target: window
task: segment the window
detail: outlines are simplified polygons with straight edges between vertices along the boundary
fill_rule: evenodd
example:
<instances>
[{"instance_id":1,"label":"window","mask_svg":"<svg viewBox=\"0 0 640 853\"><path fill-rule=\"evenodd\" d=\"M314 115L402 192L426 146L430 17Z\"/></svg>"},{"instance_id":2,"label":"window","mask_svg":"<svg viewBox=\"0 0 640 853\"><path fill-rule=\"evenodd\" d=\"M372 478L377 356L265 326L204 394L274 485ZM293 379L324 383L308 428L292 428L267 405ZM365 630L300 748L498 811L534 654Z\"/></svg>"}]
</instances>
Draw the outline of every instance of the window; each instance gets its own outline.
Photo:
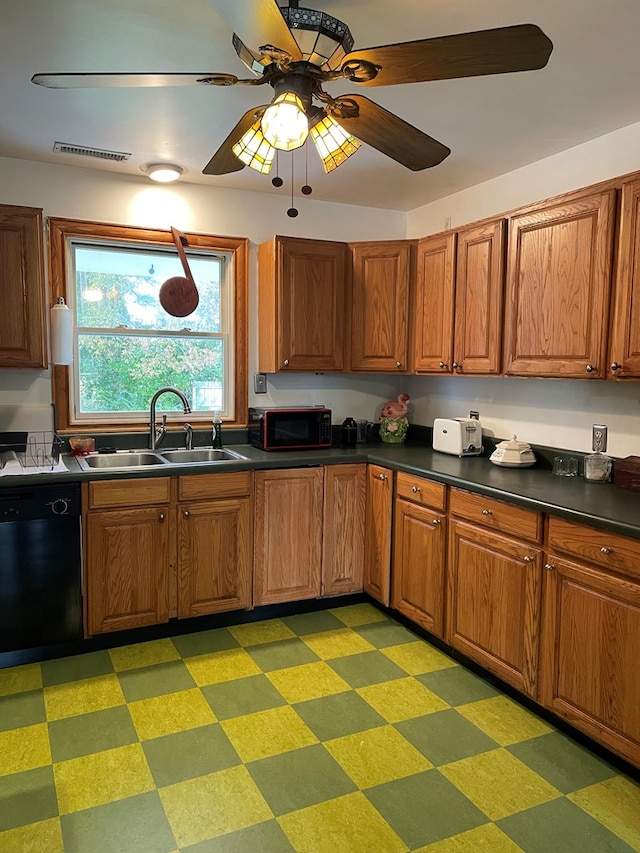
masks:
<instances>
[{"instance_id":1,"label":"window","mask_svg":"<svg viewBox=\"0 0 640 853\"><path fill-rule=\"evenodd\" d=\"M74 314L74 365L52 368L58 429L138 429L146 426L150 399L161 386L174 386L185 392L193 412L189 421L210 420L213 411L220 410L226 423L242 426L246 421L247 394L246 315L247 287L245 240L187 234L187 258L199 291L199 305L188 317L174 317L163 310L158 299L159 287L168 278L183 273L170 232L49 219L52 299L62 295ZM183 411L178 399L166 394L159 402L159 409Z\"/></svg>"}]
</instances>

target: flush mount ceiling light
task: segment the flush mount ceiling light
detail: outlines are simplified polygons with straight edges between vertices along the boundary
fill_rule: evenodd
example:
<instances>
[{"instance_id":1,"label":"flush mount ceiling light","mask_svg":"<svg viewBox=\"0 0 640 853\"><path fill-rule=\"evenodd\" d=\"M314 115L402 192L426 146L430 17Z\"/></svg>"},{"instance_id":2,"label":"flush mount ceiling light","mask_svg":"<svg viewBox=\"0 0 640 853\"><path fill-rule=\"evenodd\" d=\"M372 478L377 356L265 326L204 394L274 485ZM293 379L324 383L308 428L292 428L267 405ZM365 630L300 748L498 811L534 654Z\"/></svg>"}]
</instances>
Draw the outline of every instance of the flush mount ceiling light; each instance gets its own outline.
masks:
<instances>
[{"instance_id":1,"label":"flush mount ceiling light","mask_svg":"<svg viewBox=\"0 0 640 853\"><path fill-rule=\"evenodd\" d=\"M151 180L161 183L168 183L176 181L182 176L184 170L178 165L166 164L152 164L143 169Z\"/></svg>"}]
</instances>

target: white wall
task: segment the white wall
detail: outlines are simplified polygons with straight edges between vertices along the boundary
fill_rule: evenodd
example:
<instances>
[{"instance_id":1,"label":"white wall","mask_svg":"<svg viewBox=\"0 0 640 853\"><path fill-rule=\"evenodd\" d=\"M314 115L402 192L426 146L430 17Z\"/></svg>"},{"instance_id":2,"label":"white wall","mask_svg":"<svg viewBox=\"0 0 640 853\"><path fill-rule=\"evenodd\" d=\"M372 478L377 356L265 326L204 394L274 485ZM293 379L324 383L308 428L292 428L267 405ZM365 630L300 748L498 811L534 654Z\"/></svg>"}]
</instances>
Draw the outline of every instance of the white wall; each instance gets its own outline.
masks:
<instances>
[{"instance_id":1,"label":"white wall","mask_svg":"<svg viewBox=\"0 0 640 853\"><path fill-rule=\"evenodd\" d=\"M406 213L358 207L301 199L295 201L300 213L294 220L285 213L290 204L286 196L245 192L181 183L166 187L151 184L146 177L119 176L95 170L0 158L0 203L42 207L45 215L168 229L172 225L181 230L233 236L249 237L250 242L250 290L249 375L257 371L257 245L275 234L349 241L405 238ZM293 376L274 376L267 395L254 396L250 387L250 403L288 404L303 399L325 403L334 409L334 420L349 416L373 418L376 410L394 391L393 381L379 377ZM50 428L52 415L49 371L0 370L0 430Z\"/></svg>"}]
</instances>

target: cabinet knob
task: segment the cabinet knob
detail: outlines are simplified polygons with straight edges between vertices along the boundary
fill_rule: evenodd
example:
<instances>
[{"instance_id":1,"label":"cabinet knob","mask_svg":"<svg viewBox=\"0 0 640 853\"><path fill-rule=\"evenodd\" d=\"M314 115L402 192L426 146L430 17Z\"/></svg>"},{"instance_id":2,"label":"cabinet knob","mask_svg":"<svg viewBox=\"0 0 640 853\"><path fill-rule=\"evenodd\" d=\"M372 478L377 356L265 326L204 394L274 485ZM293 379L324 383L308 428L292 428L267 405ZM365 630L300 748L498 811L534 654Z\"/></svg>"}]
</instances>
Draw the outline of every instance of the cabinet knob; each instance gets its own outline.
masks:
<instances>
[{"instance_id":1,"label":"cabinet knob","mask_svg":"<svg viewBox=\"0 0 640 853\"><path fill-rule=\"evenodd\" d=\"M183 517L185 518L189 518L190 516L190 514L188 510L184 510L183 513Z\"/></svg>"},{"instance_id":2,"label":"cabinet knob","mask_svg":"<svg viewBox=\"0 0 640 853\"><path fill-rule=\"evenodd\" d=\"M593 365L589 364L587 364L586 368L586 372L589 373L591 373L595 371L596 369Z\"/></svg>"},{"instance_id":3,"label":"cabinet knob","mask_svg":"<svg viewBox=\"0 0 640 853\"><path fill-rule=\"evenodd\" d=\"M528 555L526 555L523 557L523 561L526 563L530 563L534 562L534 558Z\"/></svg>"},{"instance_id":4,"label":"cabinet knob","mask_svg":"<svg viewBox=\"0 0 640 853\"><path fill-rule=\"evenodd\" d=\"M452 364L453 369L457 370L461 368L460 364L454 361Z\"/></svg>"},{"instance_id":5,"label":"cabinet knob","mask_svg":"<svg viewBox=\"0 0 640 853\"><path fill-rule=\"evenodd\" d=\"M396 362L396 367L397 369L401 369L402 367L402 363L399 361Z\"/></svg>"},{"instance_id":6,"label":"cabinet knob","mask_svg":"<svg viewBox=\"0 0 640 853\"><path fill-rule=\"evenodd\" d=\"M283 366L288 367L289 365L289 359L285 359L283 362Z\"/></svg>"},{"instance_id":7,"label":"cabinet knob","mask_svg":"<svg viewBox=\"0 0 640 853\"><path fill-rule=\"evenodd\" d=\"M612 553L613 549L609 547L604 546L600 548L600 552L605 555L608 555Z\"/></svg>"},{"instance_id":8,"label":"cabinet knob","mask_svg":"<svg viewBox=\"0 0 640 853\"><path fill-rule=\"evenodd\" d=\"M544 567L545 569L546 570L550 572L555 570L555 566L549 563L546 563Z\"/></svg>"},{"instance_id":9,"label":"cabinet knob","mask_svg":"<svg viewBox=\"0 0 640 853\"><path fill-rule=\"evenodd\" d=\"M160 522L163 522L165 519L165 514L162 512L160 512L158 518Z\"/></svg>"},{"instance_id":10,"label":"cabinet knob","mask_svg":"<svg viewBox=\"0 0 640 853\"><path fill-rule=\"evenodd\" d=\"M446 369L447 368L447 364L443 361L440 361L439 363L439 367L442 369Z\"/></svg>"},{"instance_id":11,"label":"cabinet knob","mask_svg":"<svg viewBox=\"0 0 640 853\"><path fill-rule=\"evenodd\" d=\"M441 524L441 519L437 518L433 518L435 519L432 519L432 524L436 526Z\"/></svg>"},{"instance_id":12,"label":"cabinet knob","mask_svg":"<svg viewBox=\"0 0 640 853\"><path fill-rule=\"evenodd\" d=\"M415 486L412 486L412 492L415 493L419 493L421 490L421 488L417 486L413 485Z\"/></svg>"},{"instance_id":13,"label":"cabinet knob","mask_svg":"<svg viewBox=\"0 0 640 853\"><path fill-rule=\"evenodd\" d=\"M492 511L488 509L483 509L482 511L482 515L485 516L490 516L492 515Z\"/></svg>"},{"instance_id":14,"label":"cabinet knob","mask_svg":"<svg viewBox=\"0 0 640 853\"><path fill-rule=\"evenodd\" d=\"M378 479L382 481L386 481L387 479L387 475L381 473L381 474L378 475Z\"/></svg>"},{"instance_id":15,"label":"cabinet knob","mask_svg":"<svg viewBox=\"0 0 640 853\"><path fill-rule=\"evenodd\" d=\"M611 363L610 368L613 371L617 371L621 369L622 365L619 363L615 361Z\"/></svg>"}]
</instances>

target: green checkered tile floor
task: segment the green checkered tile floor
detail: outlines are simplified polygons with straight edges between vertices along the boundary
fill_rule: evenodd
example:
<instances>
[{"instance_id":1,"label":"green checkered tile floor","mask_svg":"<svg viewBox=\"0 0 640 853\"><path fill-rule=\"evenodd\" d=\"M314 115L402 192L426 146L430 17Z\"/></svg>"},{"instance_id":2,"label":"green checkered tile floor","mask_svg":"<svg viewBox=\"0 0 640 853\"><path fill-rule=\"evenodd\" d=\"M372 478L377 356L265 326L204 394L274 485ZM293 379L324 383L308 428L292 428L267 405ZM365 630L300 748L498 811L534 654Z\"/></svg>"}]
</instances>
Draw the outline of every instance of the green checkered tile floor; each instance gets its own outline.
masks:
<instances>
[{"instance_id":1,"label":"green checkered tile floor","mask_svg":"<svg viewBox=\"0 0 640 853\"><path fill-rule=\"evenodd\" d=\"M160 640L0 671L0 850L4 853L286 853L400 853L407 850L423 853L617 853L640 850L640 788L637 783L373 607L358 605Z\"/></svg>"}]
</instances>

